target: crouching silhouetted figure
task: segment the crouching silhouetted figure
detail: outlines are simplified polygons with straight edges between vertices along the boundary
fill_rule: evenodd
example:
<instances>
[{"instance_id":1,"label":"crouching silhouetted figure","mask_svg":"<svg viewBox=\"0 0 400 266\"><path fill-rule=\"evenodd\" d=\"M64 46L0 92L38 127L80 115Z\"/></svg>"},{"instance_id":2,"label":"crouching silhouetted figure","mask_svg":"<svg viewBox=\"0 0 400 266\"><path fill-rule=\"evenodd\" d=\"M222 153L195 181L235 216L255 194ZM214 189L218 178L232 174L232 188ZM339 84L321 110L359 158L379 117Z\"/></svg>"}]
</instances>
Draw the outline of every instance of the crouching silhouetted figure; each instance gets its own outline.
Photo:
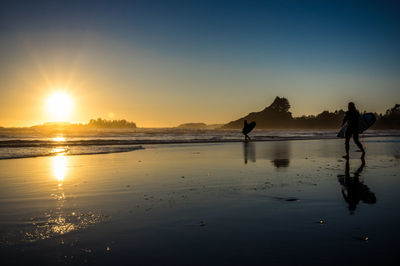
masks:
<instances>
[{"instance_id":1,"label":"crouching silhouetted figure","mask_svg":"<svg viewBox=\"0 0 400 266\"><path fill-rule=\"evenodd\" d=\"M247 120L244 120L244 125L242 131L242 132L245 136L245 141L249 141L250 139L251 138L247 135L255 128L256 124L256 122L247 123Z\"/></svg>"}]
</instances>

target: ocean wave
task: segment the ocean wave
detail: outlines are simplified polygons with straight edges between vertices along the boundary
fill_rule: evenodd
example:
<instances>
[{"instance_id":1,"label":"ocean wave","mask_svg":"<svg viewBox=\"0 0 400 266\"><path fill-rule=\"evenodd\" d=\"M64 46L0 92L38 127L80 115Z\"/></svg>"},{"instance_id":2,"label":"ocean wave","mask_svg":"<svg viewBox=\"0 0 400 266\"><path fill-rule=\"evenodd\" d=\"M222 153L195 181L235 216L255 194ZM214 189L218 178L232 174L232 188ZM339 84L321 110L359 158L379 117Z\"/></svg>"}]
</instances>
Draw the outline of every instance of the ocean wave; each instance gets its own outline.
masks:
<instances>
[{"instance_id":1,"label":"ocean wave","mask_svg":"<svg viewBox=\"0 0 400 266\"><path fill-rule=\"evenodd\" d=\"M6 136L0 137L0 159L25 158L43 156L52 156L61 153L68 155L99 154L131 151L144 148L140 145L165 144L222 143L229 142L243 142L243 136L239 130L232 131L212 130L203 131L195 130L191 131L187 130L182 133L164 131L150 132L139 132L128 134L125 133L119 136L116 134L112 136L108 135L82 136L59 135L42 137L33 137L30 135ZM251 133L252 141L278 141L301 140L324 139L335 139L337 132L332 130L311 131L309 130L255 130ZM381 137L400 137L400 131L383 131L371 130L362 135L362 138Z\"/></svg>"},{"instance_id":2,"label":"ocean wave","mask_svg":"<svg viewBox=\"0 0 400 266\"><path fill-rule=\"evenodd\" d=\"M150 137L148 135L138 134L124 135L119 137L115 136L111 137L107 136L103 137L99 136L93 137L66 137L59 140L61 138L39 138L41 137L34 138L19 136L19 138L11 138L11 136L4 137L0 137L0 148L39 147L51 147L66 146L70 147L77 146L123 146L147 144L164 144L187 143L220 142L234 142L243 140L241 132L218 132L199 132L188 134L155 134ZM317 139L336 138L336 131L255 131L251 136L253 140L257 141L280 140L311 139ZM400 131L388 132L372 131L362 135L364 137L396 137L400 136Z\"/></svg>"},{"instance_id":3,"label":"ocean wave","mask_svg":"<svg viewBox=\"0 0 400 266\"><path fill-rule=\"evenodd\" d=\"M86 146L77 148L75 147L59 146L55 148L41 147L24 147L1 149L0 147L0 159L10 159L27 158L47 156L53 156L61 154L64 155L87 155L102 154L115 153L128 152L136 150L145 149L141 146Z\"/></svg>"}]
</instances>

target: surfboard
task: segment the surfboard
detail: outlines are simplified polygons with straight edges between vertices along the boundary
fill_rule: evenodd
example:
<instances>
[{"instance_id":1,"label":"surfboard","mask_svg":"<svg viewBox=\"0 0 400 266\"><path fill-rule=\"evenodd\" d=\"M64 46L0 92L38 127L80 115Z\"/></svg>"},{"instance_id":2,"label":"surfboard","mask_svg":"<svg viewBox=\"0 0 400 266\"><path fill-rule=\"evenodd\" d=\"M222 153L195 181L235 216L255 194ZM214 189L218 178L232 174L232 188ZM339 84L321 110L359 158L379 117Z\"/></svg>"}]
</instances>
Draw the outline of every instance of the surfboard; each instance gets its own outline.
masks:
<instances>
[{"instance_id":1,"label":"surfboard","mask_svg":"<svg viewBox=\"0 0 400 266\"><path fill-rule=\"evenodd\" d=\"M345 136L345 132L347 128L347 124L346 124L345 125L344 124L338 133L337 136L339 138L344 138Z\"/></svg>"},{"instance_id":2,"label":"surfboard","mask_svg":"<svg viewBox=\"0 0 400 266\"><path fill-rule=\"evenodd\" d=\"M359 133L361 133L368 129L370 127L375 123L376 119L375 115L372 113L366 113L364 114L359 116Z\"/></svg>"},{"instance_id":3,"label":"surfboard","mask_svg":"<svg viewBox=\"0 0 400 266\"><path fill-rule=\"evenodd\" d=\"M366 113L359 116L359 133L362 133L370 127L375 123L376 119L375 115L372 113ZM345 124L340 130L337 135L337 137L342 138L344 138L345 137L345 133L347 128L347 124Z\"/></svg>"},{"instance_id":4,"label":"surfboard","mask_svg":"<svg viewBox=\"0 0 400 266\"><path fill-rule=\"evenodd\" d=\"M255 127L256 126L256 122L252 122L244 126L243 131L242 129L243 134L247 134L251 132Z\"/></svg>"}]
</instances>

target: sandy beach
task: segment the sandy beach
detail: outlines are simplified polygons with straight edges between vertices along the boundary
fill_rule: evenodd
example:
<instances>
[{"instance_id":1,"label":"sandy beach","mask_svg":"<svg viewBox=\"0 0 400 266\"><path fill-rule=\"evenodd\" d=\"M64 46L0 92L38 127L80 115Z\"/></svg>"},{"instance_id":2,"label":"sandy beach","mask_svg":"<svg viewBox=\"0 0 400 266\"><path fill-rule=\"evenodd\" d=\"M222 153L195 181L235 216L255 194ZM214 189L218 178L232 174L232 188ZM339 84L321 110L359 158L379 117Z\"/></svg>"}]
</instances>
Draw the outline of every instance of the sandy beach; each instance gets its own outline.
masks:
<instances>
[{"instance_id":1,"label":"sandy beach","mask_svg":"<svg viewBox=\"0 0 400 266\"><path fill-rule=\"evenodd\" d=\"M352 146L348 172L345 160L341 159L344 151L343 140L300 140L239 143L143 145L144 149L129 152L93 155L59 156L0 160L0 253L4 265L46 265L71 264L86 265L337 265L395 265L399 235L399 187L400 139L396 137L365 138L367 154L364 166Z\"/></svg>"}]
</instances>

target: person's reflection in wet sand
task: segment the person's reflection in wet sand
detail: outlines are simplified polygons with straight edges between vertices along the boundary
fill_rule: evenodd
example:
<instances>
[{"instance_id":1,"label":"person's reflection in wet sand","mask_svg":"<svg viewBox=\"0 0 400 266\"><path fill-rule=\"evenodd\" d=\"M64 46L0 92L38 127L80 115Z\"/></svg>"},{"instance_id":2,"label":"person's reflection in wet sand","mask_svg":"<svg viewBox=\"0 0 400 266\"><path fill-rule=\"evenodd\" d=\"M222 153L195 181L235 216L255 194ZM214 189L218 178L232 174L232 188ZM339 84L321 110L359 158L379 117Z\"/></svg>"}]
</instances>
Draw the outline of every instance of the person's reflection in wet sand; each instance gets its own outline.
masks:
<instances>
[{"instance_id":1,"label":"person's reflection in wet sand","mask_svg":"<svg viewBox=\"0 0 400 266\"><path fill-rule=\"evenodd\" d=\"M376 203L376 197L374 193L363 183L363 180L360 180L360 176L365 166L365 160L361 158L361 164L352 177L350 174L350 167L349 160L346 160L345 173L344 175L338 175L338 180L342 187L342 194L345 201L348 205L348 207L350 214L354 214L356 208L360 200L365 203L372 204Z\"/></svg>"},{"instance_id":2,"label":"person's reflection in wet sand","mask_svg":"<svg viewBox=\"0 0 400 266\"><path fill-rule=\"evenodd\" d=\"M289 157L290 159L290 143L287 141L281 141L273 144L272 151L271 156L272 154L272 158L271 161L276 168L282 168L289 167L290 162Z\"/></svg>"},{"instance_id":3,"label":"person's reflection in wet sand","mask_svg":"<svg viewBox=\"0 0 400 266\"><path fill-rule=\"evenodd\" d=\"M272 160L272 162L276 168L287 167L288 167L290 162L289 159L276 159Z\"/></svg>"},{"instance_id":4,"label":"person's reflection in wet sand","mask_svg":"<svg viewBox=\"0 0 400 266\"><path fill-rule=\"evenodd\" d=\"M254 143L250 142L243 142L244 161L245 164L247 164L248 160L249 160L254 163L256 162L256 154L255 147Z\"/></svg>"}]
</instances>

